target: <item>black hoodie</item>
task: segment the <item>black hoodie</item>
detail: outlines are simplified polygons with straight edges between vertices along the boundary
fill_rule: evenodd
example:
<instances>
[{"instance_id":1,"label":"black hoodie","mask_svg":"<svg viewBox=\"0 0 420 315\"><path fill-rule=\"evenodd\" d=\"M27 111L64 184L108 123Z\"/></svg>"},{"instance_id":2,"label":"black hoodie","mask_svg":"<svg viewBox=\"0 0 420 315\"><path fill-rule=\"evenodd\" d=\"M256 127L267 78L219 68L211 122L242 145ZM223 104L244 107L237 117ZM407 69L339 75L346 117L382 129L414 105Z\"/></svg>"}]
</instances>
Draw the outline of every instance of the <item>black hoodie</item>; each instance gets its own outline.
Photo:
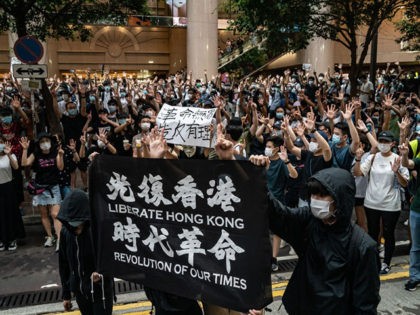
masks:
<instances>
[{"instance_id":1,"label":"black hoodie","mask_svg":"<svg viewBox=\"0 0 420 315\"><path fill-rule=\"evenodd\" d=\"M339 168L328 168L320 171L312 177L323 185L334 199L337 207L336 216L336 223L330 226L313 216L309 207L305 207L293 209L287 207L270 195L270 227L273 232L290 243L300 257L287 287L283 300L286 309L289 314L332 314L336 315L359 314L376 314L377 306L380 300L379 291L380 284L379 277L379 260L376 243L360 228L351 224L351 217L354 205L355 195L355 185L353 176L347 171Z\"/></svg>"},{"instance_id":2,"label":"black hoodie","mask_svg":"<svg viewBox=\"0 0 420 315\"><path fill-rule=\"evenodd\" d=\"M62 296L63 300L71 300L71 292L75 293L77 292L82 295L87 299L91 299L91 274L96 270L95 265L95 257L90 226L91 219L88 195L82 190L75 189L63 200L57 219L61 221L63 225L60 235L59 260L59 269L62 286ZM112 298L112 278L104 276L104 286L105 292L102 292L102 288L100 283L94 284L94 300L101 300L104 295ZM79 223L83 222L83 227L82 232L77 236L75 232L76 228L70 224L75 222Z\"/></svg>"}]
</instances>

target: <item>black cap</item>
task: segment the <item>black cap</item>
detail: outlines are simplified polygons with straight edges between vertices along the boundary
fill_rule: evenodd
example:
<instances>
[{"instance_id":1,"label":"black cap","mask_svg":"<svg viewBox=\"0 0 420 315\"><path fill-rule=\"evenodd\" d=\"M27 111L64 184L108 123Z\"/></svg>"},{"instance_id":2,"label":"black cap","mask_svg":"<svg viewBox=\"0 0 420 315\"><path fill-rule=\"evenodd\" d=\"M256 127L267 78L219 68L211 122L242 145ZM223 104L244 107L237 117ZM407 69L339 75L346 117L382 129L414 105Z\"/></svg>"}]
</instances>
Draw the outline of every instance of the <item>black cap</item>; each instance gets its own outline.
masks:
<instances>
[{"instance_id":1,"label":"black cap","mask_svg":"<svg viewBox=\"0 0 420 315\"><path fill-rule=\"evenodd\" d=\"M383 131L378 134L378 140L384 140L390 142L394 141L394 136L392 132L388 130L387 131Z\"/></svg>"}]
</instances>

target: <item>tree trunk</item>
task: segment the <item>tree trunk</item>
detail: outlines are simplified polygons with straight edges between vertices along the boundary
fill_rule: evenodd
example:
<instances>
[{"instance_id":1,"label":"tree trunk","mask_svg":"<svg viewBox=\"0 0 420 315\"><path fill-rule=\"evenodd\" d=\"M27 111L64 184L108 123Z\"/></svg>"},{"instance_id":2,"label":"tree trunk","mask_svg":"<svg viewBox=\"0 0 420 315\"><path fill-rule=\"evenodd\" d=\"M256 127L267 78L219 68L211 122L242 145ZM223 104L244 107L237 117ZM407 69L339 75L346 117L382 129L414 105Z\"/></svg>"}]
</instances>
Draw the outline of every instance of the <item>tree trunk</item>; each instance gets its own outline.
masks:
<instances>
[{"instance_id":1,"label":"tree trunk","mask_svg":"<svg viewBox=\"0 0 420 315\"><path fill-rule=\"evenodd\" d=\"M356 45L352 45L351 50L351 61L349 75L350 86L351 90L350 91L350 96L354 98L357 94L357 89L358 81L357 83L358 73L357 54L357 47Z\"/></svg>"}]
</instances>

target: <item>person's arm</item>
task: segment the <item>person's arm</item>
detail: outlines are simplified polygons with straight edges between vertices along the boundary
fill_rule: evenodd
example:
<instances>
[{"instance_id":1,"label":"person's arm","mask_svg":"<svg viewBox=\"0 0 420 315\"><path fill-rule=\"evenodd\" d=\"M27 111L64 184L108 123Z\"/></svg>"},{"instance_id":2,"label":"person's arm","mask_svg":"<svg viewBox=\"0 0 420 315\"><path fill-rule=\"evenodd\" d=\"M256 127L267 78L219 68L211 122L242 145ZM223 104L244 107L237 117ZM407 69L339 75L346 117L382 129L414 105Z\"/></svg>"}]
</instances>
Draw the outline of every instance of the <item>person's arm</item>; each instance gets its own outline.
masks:
<instances>
[{"instance_id":1,"label":"person's arm","mask_svg":"<svg viewBox=\"0 0 420 315\"><path fill-rule=\"evenodd\" d=\"M28 158L27 154L30 142L26 137L22 137L20 141L20 143L23 149L22 153L22 157L21 162L23 167L30 166L31 166L35 159L34 155L32 153Z\"/></svg>"},{"instance_id":2,"label":"person's arm","mask_svg":"<svg viewBox=\"0 0 420 315\"><path fill-rule=\"evenodd\" d=\"M58 104L57 97L56 93L51 93L53 102L53 109L55 114L59 120L62 118L62 114L59 108Z\"/></svg>"},{"instance_id":3,"label":"person's arm","mask_svg":"<svg viewBox=\"0 0 420 315\"><path fill-rule=\"evenodd\" d=\"M81 116L86 117L87 117L86 104L86 88L84 85L80 84L79 85L80 98L79 96L80 104L80 112Z\"/></svg>"},{"instance_id":4,"label":"person's arm","mask_svg":"<svg viewBox=\"0 0 420 315\"><path fill-rule=\"evenodd\" d=\"M16 158L12 153L12 148L10 143L8 142L6 142L5 145L4 152L7 156L8 157L10 162L10 166L15 170L16 170L20 167L19 166L18 162Z\"/></svg>"},{"instance_id":5,"label":"person's arm","mask_svg":"<svg viewBox=\"0 0 420 315\"><path fill-rule=\"evenodd\" d=\"M286 148L283 146L281 146L280 149L280 153L279 155L281 159L285 164L287 168L288 172L290 178L296 179L298 176L298 174L294 166L291 164L289 158L288 160L288 156Z\"/></svg>"},{"instance_id":6,"label":"person's arm","mask_svg":"<svg viewBox=\"0 0 420 315\"><path fill-rule=\"evenodd\" d=\"M363 121L359 119L358 122L357 120L358 125L357 129L362 133L365 134L372 148L372 149L376 149L378 144L377 139L376 141L376 136L370 132ZM372 128L374 134L374 129L373 124L372 122Z\"/></svg>"},{"instance_id":7,"label":"person's arm","mask_svg":"<svg viewBox=\"0 0 420 315\"><path fill-rule=\"evenodd\" d=\"M258 118L257 107L255 103L250 103L251 108L252 120L252 124L249 131L252 136L255 136L258 126Z\"/></svg>"},{"instance_id":8,"label":"person's arm","mask_svg":"<svg viewBox=\"0 0 420 315\"><path fill-rule=\"evenodd\" d=\"M79 154L77 152L76 147L76 143L74 139L70 139L69 141L69 145L67 147L71 150L72 154L72 158L73 162L78 163L80 160Z\"/></svg>"},{"instance_id":9,"label":"person's arm","mask_svg":"<svg viewBox=\"0 0 420 315\"><path fill-rule=\"evenodd\" d=\"M355 105L351 104L350 105L346 105L346 110L345 112L341 112L343 117L346 121L349 127L349 129L352 140L350 148L352 154L354 155L359 145L360 141L360 139L356 128L353 122L352 118L352 114L354 110L354 106Z\"/></svg>"},{"instance_id":10,"label":"person's arm","mask_svg":"<svg viewBox=\"0 0 420 315\"><path fill-rule=\"evenodd\" d=\"M66 238L62 229L60 237L59 256L59 272L62 288L62 296L63 304L65 311L70 311L71 307L71 295L70 282L71 272L69 264L69 260L66 254L67 253L66 244Z\"/></svg>"},{"instance_id":11,"label":"person's arm","mask_svg":"<svg viewBox=\"0 0 420 315\"><path fill-rule=\"evenodd\" d=\"M379 276L380 262L376 244L364 232L362 238L359 244L353 244L358 249L354 260L356 266L350 267L353 269L351 273L353 278L352 285L352 314L361 315L371 314L372 315L377 314L377 309L380 299L379 290L380 292L380 280ZM363 233L360 231L353 231L353 233Z\"/></svg>"},{"instance_id":12,"label":"person's arm","mask_svg":"<svg viewBox=\"0 0 420 315\"><path fill-rule=\"evenodd\" d=\"M385 101L383 101L384 115L383 113L384 119L382 127L382 131L389 130L390 127L391 113L390 113L392 105L392 99L391 95L386 95L385 97Z\"/></svg>"},{"instance_id":13,"label":"person's arm","mask_svg":"<svg viewBox=\"0 0 420 315\"><path fill-rule=\"evenodd\" d=\"M60 171L63 171L64 167L64 160L63 155L64 157L64 151L60 145L56 159L57 167Z\"/></svg>"},{"instance_id":14,"label":"person's arm","mask_svg":"<svg viewBox=\"0 0 420 315\"><path fill-rule=\"evenodd\" d=\"M414 169L415 165L415 164L414 160L408 158L409 150L409 145L408 140L406 140L399 146L399 150L401 154L402 159L401 160L401 165L409 169ZM419 160L420 162L420 159L418 159Z\"/></svg>"},{"instance_id":15,"label":"person's arm","mask_svg":"<svg viewBox=\"0 0 420 315\"><path fill-rule=\"evenodd\" d=\"M30 121L27 115L22 109L21 104L18 97L16 96L14 96L13 100L11 103L12 108L19 114L22 119L24 124L28 124Z\"/></svg>"},{"instance_id":16,"label":"person's arm","mask_svg":"<svg viewBox=\"0 0 420 315\"><path fill-rule=\"evenodd\" d=\"M315 127L315 116L311 108L311 113L310 111L307 115L307 119L305 123L306 128L312 133L313 133L318 143L318 145L322 150L324 161L327 162L331 160L332 156L331 148L330 147L328 143L321 135L317 130Z\"/></svg>"},{"instance_id":17,"label":"person's arm","mask_svg":"<svg viewBox=\"0 0 420 315\"><path fill-rule=\"evenodd\" d=\"M402 168L401 165L402 158L400 156L396 158L395 158L394 162L391 165L392 170L395 174L399 183L402 187L407 187L409 178L408 170L406 168Z\"/></svg>"},{"instance_id":18,"label":"person's arm","mask_svg":"<svg viewBox=\"0 0 420 315\"><path fill-rule=\"evenodd\" d=\"M284 139L286 147L289 151L289 152L295 156L300 159L301 157L301 149L295 146L292 140L288 134L284 129Z\"/></svg>"},{"instance_id":19,"label":"person's arm","mask_svg":"<svg viewBox=\"0 0 420 315\"><path fill-rule=\"evenodd\" d=\"M116 134L120 133L125 130L126 127L130 126L132 122L131 118L127 118L125 123L121 125L120 125L114 129L114 133Z\"/></svg>"}]
</instances>

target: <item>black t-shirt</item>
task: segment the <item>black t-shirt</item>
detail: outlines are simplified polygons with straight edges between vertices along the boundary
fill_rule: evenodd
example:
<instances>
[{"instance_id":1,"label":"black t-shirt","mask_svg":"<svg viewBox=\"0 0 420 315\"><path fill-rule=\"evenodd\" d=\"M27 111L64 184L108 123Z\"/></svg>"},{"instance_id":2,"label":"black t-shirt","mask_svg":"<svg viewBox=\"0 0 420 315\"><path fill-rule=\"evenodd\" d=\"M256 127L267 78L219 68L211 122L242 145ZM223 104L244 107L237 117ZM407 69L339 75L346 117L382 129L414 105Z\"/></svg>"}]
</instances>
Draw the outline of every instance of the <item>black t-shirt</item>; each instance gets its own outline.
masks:
<instances>
[{"instance_id":1,"label":"black t-shirt","mask_svg":"<svg viewBox=\"0 0 420 315\"><path fill-rule=\"evenodd\" d=\"M47 154L40 153L35 155L35 161L34 159L33 169L36 173L35 182L41 185L55 185L59 183L59 177L60 173L58 167L57 169L57 164L56 160L57 156L57 152L58 151L54 150Z\"/></svg>"},{"instance_id":2,"label":"black t-shirt","mask_svg":"<svg viewBox=\"0 0 420 315\"><path fill-rule=\"evenodd\" d=\"M86 118L84 117L80 114L79 114L74 117L73 118L68 116L63 115L61 119L61 121L63 128L64 134L66 141L67 144L71 138L72 139L73 139L79 144L83 128L86 122ZM78 149L81 146L77 145Z\"/></svg>"},{"instance_id":3,"label":"black t-shirt","mask_svg":"<svg viewBox=\"0 0 420 315\"><path fill-rule=\"evenodd\" d=\"M307 189L306 184L310 177L311 177L321 170L332 166L332 159L327 162L325 161L323 155L315 156L311 151L301 150L301 161L304 161L304 166L305 164L303 175L301 188L299 192L299 197L304 200L308 200L309 197Z\"/></svg>"}]
</instances>

